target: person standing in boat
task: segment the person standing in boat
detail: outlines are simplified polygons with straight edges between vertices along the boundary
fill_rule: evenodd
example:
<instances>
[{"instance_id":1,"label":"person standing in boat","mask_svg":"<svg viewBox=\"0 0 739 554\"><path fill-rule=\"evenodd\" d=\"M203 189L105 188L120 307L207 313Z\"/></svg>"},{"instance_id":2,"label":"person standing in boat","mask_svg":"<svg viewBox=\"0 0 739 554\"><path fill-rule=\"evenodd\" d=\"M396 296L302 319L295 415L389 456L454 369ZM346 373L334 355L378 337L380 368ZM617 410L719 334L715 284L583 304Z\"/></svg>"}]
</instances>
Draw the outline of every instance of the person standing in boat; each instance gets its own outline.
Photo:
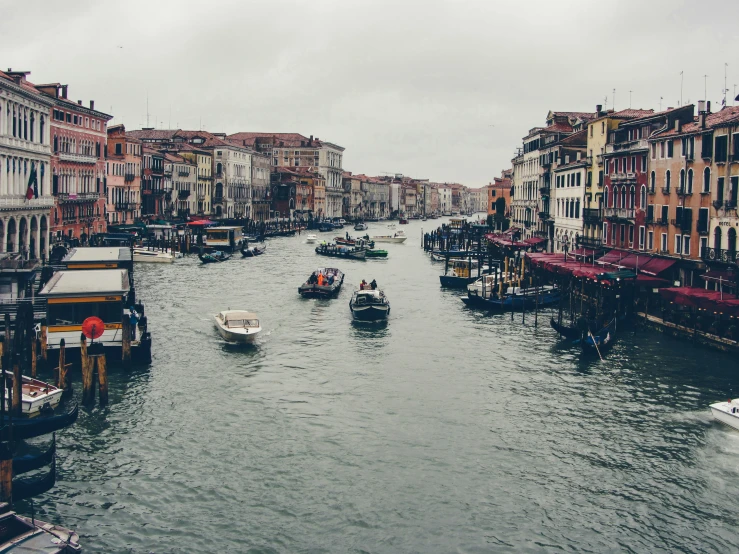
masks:
<instances>
[{"instance_id":1,"label":"person standing in boat","mask_svg":"<svg viewBox=\"0 0 739 554\"><path fill-rule=\"evenodd\" d=\"M367 286L366 280L364 279L363 279L360 284L360 290L365 290L365 289Z\"/></svg>"},{"instance_id":2,"label":"person standing in boat","mask_svg":"<svg viewBox=\"0 0 739 554\"><path fill-rule=\"evenodd\" d=\"M376 290L377 288L377 284L375 279L373 279L370 284L370 286L372 290Z\"/></svg>"}]
</instances>

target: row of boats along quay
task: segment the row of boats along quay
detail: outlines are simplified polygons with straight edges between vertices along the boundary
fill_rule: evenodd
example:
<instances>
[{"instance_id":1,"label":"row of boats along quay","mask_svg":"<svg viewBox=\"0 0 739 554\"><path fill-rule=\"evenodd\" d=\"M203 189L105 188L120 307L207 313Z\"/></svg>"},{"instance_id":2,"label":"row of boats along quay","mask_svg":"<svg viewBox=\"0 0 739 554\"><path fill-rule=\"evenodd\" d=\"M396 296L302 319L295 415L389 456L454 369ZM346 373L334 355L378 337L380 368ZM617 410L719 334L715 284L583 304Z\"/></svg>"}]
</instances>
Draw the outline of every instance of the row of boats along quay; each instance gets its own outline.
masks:
<instances>
[{"instance_id":1,"label":"row of boats along quay","mask_svg":"<svg viewBox=\"0 0 739 554\"><path fill-rule=\"evenodd\" d=\"M584 250L559 254L540 252L540 240L519 241L516 228L494 233L485 223L452 216L434 230L424 230L425 221L412 222L406 234L398 221L375 222L352 231L338 224L318 233L298 226L267 237L237 226L204 228L198 238L138 242L134 236L109 238L108 245L57 250L32 284L32 299L6 305L2 361L5 396L0 397L0 517L14 529L3 545L24 544L29 552L81 552L80 537L95 537L107 548L124 543L99 534L79 515L74 516L76 531L36 520L36 509L44 510L46 520L64 521L63 507L75 514L75 499L55 497L66 458L80 446L66 439L81 424L93 430L118 417L109 399L109 386L126 389L129 379L153 378L166 361L156 353L160 346L172 355L169 342L184 350L181 360L183 372L219 371L225 368L191 368L186 357L195 354L176 337L184 333L197 350L203 342L216 344L231 363L254 363L270 350L277 311L263 312L257 289L285 303L290 296L301 299L288 309L321 313L337 302L365 342L391 333L395 319L427 318L429 314L411 310L399 295L410 276L395 271L418 245L428 258L423 273L438 274L438 287L462 318L491 318L546 334L558 344L553 356L578 357L585 363L607 363L620 339L627 340L643 331L659 341L661 331L692 344L698 358L704 348L738 352L734 323L739 314L739 300L720 285L689 299L666 277L671 260L610 251ZM174 325L145 305L159 297L176 280L222 291L206 301L212 335L195 336L186 320ZM718 421L739 429L739 401L717 399L705 408ZM147 276L146 293L139 299L133 274ZM295 273L287 264L304 272L300 282L284 278ZM90 449L92 459L75 457L76 466L94 462L94 450ZM158 322L150 331L149 316ZM399 298L393 311L389 299ZM130 532L124 523L119 532Z\"/></svg>"}]
</instances>

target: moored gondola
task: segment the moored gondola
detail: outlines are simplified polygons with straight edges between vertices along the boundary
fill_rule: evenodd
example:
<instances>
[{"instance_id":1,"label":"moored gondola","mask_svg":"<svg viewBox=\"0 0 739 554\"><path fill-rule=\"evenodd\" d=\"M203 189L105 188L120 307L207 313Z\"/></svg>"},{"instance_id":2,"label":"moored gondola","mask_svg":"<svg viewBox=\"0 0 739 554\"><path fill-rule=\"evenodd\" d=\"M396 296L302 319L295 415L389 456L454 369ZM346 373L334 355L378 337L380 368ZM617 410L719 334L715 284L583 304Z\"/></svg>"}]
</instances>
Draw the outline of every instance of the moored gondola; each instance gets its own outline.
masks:
<instances>
[{"instance_id":1,"label":"moored gondola","mask_svg":"<svg viewBox=\"0 0 739 554\"><path fill-rule=\"evenodd\" d=\"M578 326L569 326L558 323L553 316L550 320L550 326L562 337L567 340L576 340L581 337L582 331Z\"/></svg>"},{"instance_id":2,"label":"moored gondola","mask_svg":"<svg viewBox=\"0 0 739 554\"><path fill-rule=\"evenodd\" d=\"M247 243L243 243L240 250L242 257L254 257L258 256L262 254L266 251L266 245L249 247Z\"/></svg>"},{"instance_id":3,"label":"moored gondola","mask_svg":"<svg viewBox=\"0 0 739 554\"><path fill-rule=\"evenodd\" d=\"M53 460L56 452L56 439L54 434L51 446L45 451L39 454L19 456L12 458L12 464L13 474L17 475L31 471L33 471L50 464Z\"/></svg>"},{"instance_id":4,"label":"moored gondola","mask_svg":"<svg viewBox=\"0 0 739 554\"><path fill-rule=\"evenodd\" d=\"M17 440L28 439L50 433L64 428L74 423L78 416L78 404L73 409L67 413L46 417L26 418L18 419L14 418L12 422L12 436L13 440ZM7 416L7 414L2 422L3 426L0 430L0 440L10 440L10 422Z\"/></svg>"},{"instance_id":5,"label":"moored gondola","mask_svg":"<svg viewBox=\"0 0 739 554\"><path fill-rule=\"evenodd\" d=\"M49 491L55 485L56 477L56 461L54 456L51 463L51 469L45 474L35 477L26 477L13 479L12 488L12 496L14 502L25 499L34 497Z\"/></svg>"},{"instance_id":6,"label":"moored gondola","mask_svg":"<svg viewBox=\"0 0 739 554\"><path fill-rule=\"evenodd\" d=\"M230 259L232 255L221 251L215 251L211 253L205 253L201 250L198 255L199 258L203 264L218 263L226 261Z\"/></svg>"},{"instance_id":7,"label":"moored gondola","mask_svg":"<svg viewBox=\"0 0 739 554\"><path fill-rule=\"evenodd\" d=\"M581 346L583 355L597 355L602 357L603 353L611 347L615 341L616 337L617 321L615 317L604 326L594 333L588 328L583 339L578 339L572 343Z\"/></svg>"},{"instance_id":8,"label":"moored gondola","mask_svg":"<svg viewBox=\"0 0 739 554\"><path fill-rule=\"evenodd\" d=\"M306 282L298 288L299 294L305 298L330 298L335 296L340 292L344 279L344 274L339 269L333 268L320 268L313 272Z\"/></svg>"}]
</instances>

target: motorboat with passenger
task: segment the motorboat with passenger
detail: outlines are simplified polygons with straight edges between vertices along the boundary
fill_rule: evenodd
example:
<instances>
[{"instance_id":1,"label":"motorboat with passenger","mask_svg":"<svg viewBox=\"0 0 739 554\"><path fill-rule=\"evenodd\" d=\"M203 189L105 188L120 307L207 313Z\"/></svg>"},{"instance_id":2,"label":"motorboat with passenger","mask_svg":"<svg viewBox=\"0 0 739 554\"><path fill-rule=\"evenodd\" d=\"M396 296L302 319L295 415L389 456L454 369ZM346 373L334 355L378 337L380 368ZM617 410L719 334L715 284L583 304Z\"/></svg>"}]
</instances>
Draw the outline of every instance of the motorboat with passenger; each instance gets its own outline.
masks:
<instances>
[{"instance_id":1,"label":"motorboat with passenger","mask_svg":"<svg viewBox=\"0 0 739 554\"><path fill-rule=\"evenodd\" d=\"M728 401L711 404L710 407L714 419L735 429L739 430L739 400L735 400L729 399Z\"/></svg>"},{"instance_id":2,"label":"motorboat with passenger","mask_svg":"<svg viewBox=\"0 0 739 554\"><path fill-rule=\"evenodd\" d=\"M308 244L312 244L314 243L318 240L318 236L315 234L307 234L305 242Z\"/></svg>"},{"instance_id":3,"label":"motorboat with passenger","mask_svg":"<svg viewBox=\"0 0 739 554\"><path fill-rule=\"evenodd\" d=\"M298 288L299 294L305 298L328 298L336 296L340 291L344 278L343 272L336 268L320 268L313 272L306 282Z\"/></svg>"},{"instance_id":4,"label":"motorboat with passenger","mask_svg":"<svg viewBox=\"0 0 739 554\"><path fill-rule=\"evenodd\" d=\"M220 312L214 316L214 322L215 326L222 338L228 342L235 343L252 343L262 330L258 316L254 313L242 310L226 310Z\"/></svg>"},{"instance_id":5,"label":"motorboat with passenger","mask_svg":"<svg viewBox=\"0 0 739 554\"><path fill-rule=\"evenodd\" d=\"M325 243L318 246L315 250L317 254L326 256L362 260L364 260L366 256L366 249L362 247L354 247L332 244L325 244Z\"/></svg>"},{"instance_id":6,"label":"motorboat with passenger","mask_svg":"<svg viewBox=\"0 0 739 554\"><path fill-rule=\"evenodd\" d=\"M356 231L364 231L368 230L369 226L365 223L363 222L359 222L355 224L354 229Z\"/></svg>"},{"instance_id":7,"label":"motorboat with passenger","mask_svg":"<svg viewBox=\"0 0 739 554\"><path fill-rule=\"evenodd\" d=\"M382 290L376 289L366 288L355 291L350 302L350 310L354 319L364 321L379 321L388 319L390 311L390 305L389 301Z\"/></svg>"}]
</instances>

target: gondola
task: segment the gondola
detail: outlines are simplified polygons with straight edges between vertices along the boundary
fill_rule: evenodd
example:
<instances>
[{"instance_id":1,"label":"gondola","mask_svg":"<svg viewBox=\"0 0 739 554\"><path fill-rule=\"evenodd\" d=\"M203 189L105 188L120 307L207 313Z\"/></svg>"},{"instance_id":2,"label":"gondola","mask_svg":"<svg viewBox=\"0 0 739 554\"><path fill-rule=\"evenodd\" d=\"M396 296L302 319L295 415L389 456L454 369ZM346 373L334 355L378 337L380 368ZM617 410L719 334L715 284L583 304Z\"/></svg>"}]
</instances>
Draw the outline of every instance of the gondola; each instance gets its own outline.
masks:
<instances>
[{"instance_id":1,"label":"gondola","mask_svg":"<svg viewBox=\"0 0 739 554\"><path fill-rule=\"evenodd\" d=\"M601 355L615 342L616 336L617 318L614 317L611 321L595 333L588 331L584 339L578 339L573 343L581 346L583 354Z\"/></svg>"},{"instance_id":2,"label":"gondola","mask_svg":"<svg viewBox=\"0 0 739 554\"><path fill-rule=\"evenodd\" d=\"M344 274L339 269L333 268L320 268L313 272L307 281L297 289L299 293L303 298L330 298L337 295L340 291L344 280ZM319 286L317 277L321 275L325 278L325 282Z\"/></svg>"},{"instance_id":3,"label":"gondola","mask_svg":"<svg viewBox=\"0 0 739 554\"><path fill-rule=\"evenodd\" d=\"M242 257L255 257L262 254L266 251L266 245L262 245L262 247L254 246L250 247L249 248L245 242L241 247L240 250Z\"/></svg>"},{"instance_id":4,"label":"gondola","mask_svg":"<svg viewBox=\"0 0 739 554\"><path fill-rule=\"evenodd\" d=\"M12 436L13 440L23 440L47 434L67 427L75 422L78 416L79 407L75 403L75 407L70 411L66 413L47 417L25 418L13 418L12 423ZM6 441L10 439L10 421L6 413L3 426L0 430L0 440Z\"/></svg>"},{"instance_id":5,"label":"gondola","mask_svg":"<svg viewBox=\"0 0 739 554\"><path fill-rule=\"evenodd\" d=\"M49 472L39 477L13 479L12 486L12 498L14 502L25 499L34 497L49 491L55 485L56 477L56 461L54 456L51 464L51 468Z\"/></svg>"},{"instance_id":6,"label":"gondola","mask_svg":"<svg viewBox=\"0 0 739 554\"><path fill-rule=\"evenodd\" d=\"M12 463L13 474L16 475L39 469L53 462L56 451L56 439L54 434L54 437L51 446L43 453L35 455L26 455L13 458Z\"/></svg>"},{"instance_id":7,"label":"gondola","mask_svg":"<svg viewBox=\"0 0 739 554\"><path fill-rule=\"evenodd\" d=\"M211 254L205 253L201 250L198 255L199 258L203 264L217 263L229 260L232 256L231 255L221 251L215 251Z\"/></svg>"},{"instance_id":8,"label":"gondola","mask_svg":"<svg viewBox=\"0 0 739 554\"><path fill-rule=\"evenodd\" d=\"M576 326L572 327L564 325L559 323L552 317L550 320L550 325L553 329L557 331L559 335L565 339L570 340L578 340L581 336L581 330Z\"/></svg>"}]
</instances>

